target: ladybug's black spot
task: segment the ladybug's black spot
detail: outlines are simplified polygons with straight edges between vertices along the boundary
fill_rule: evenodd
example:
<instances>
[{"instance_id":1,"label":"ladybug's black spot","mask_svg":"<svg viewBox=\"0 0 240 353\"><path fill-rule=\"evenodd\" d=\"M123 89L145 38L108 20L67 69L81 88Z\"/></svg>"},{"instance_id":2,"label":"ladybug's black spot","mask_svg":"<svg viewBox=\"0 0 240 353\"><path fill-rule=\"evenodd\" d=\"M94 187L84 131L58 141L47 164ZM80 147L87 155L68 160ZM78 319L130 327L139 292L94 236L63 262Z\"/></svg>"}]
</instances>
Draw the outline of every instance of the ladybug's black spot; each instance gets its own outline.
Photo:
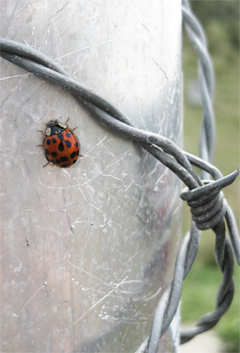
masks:
<instances>
[{"instance_id":1,"label":"ladybug's black spot","mask_svg":"<svg viewBox=\"0 0 240 353\"><path fill-rule=\"evenodd\" d=\"M77 159L72 162L73 164L76 163Z\"/></svg>"},{"instance_id":2,"label":"ladybug's black spot","mask_svg":"<svg viewBox=\"0 0 240 353\"><path fill-rule=\"evenodd\" d=\"M57 152L53 152L50 154L54 157L58 156L57 155Z\"/></svg>"},{"instance_id":3,"label":"ladybug's black spot","mask_svg":"<svg viewBox=\"0 0 240 353\"><path fill-rule=\"evenodd\" d=\"M64 137L62 133L60 133L59 132L58 137L61 141L62 139L63 141Z\"/></svg>"},{"instance_id":4,"label":"ladybug's black spot","mask_svg":"<svg viewBox=\"0 0 240 353\"><path fill-rule=\"evenodd\" d=\"M47 145L50 145L51 144L51 140L49 139L47 139Z\"/></svg>"},{"instance_id":5,"label":"ladybug's black spot","mask_svg":"<svg viewBox=\"0 0 240 353\"><path fill-rule=\"evenodd\" d=\"M48 149L45 149L45 154L46 156L50 154Z\"/></svg>"},{"instance_id":6,"label":"ladybug's black spot","mask_svg":"<svg viewBox=\"0 0 240 353\"><path fill-rule=\"evenodd\" d=\"M58 150L61 152L64 151L64 146L62 142L60 142L58 146Z\"/></svg>"},{"instance_id":7,"label":"ladybug's black spot","mask_svg":"<svg viewBox=\"0 0 240 353\"><path fill-rule=\"evenodd\" d=\"M66 156L60 158L61 162L67 162L68 161L68 157Z\"/></svg>"},{"instance_id":8,"label":"ladybug's black spot","mask_svg":"<svg viewBox=\"0 0 240 353\"><path fill-rule=\"evenodd\" d=\"M69 138L71 135L69 132L66 132L66 136Z\"/></svg>"},{"instance_id":9,"label":"ladybug's black spot","mask_svg":"<svg viewBox=\"0 0 240 353\"><path fill-rule=\"evenodd\" d=\"M53 137L52 140L53 143L56 143L57 141L57 139Z\"/></svg>"},{"instance_id":10,"label":"ladybug's black spot","mask_svg":"<svg viewBox=\"0 0 240 353\"><path fill-rule=\"evenodd\" d=\"M72 144L70 141L66 140L65 142L67 147L69 148L73 145Z\"/></svg>"},{"instance_id":11,"label":"ladybug's black spot","mask_svg":"<svg viewBox=\"0 0 240 353\"><path fill-rule=\"evenodd\" d=\"M77 142L73 145L76 147L78 147L78 142Z\"/></svg>"},{"instance_id":12,"label":"ladybug's black spot","mask_svg":"<svg viewBox=\"0 0 240 353\"><path fill-rule=\"evenodd\" d=\"M66 164L61 166L62 168L66 168L70 166Z\"/></svg>"},{"instance_id":13,"label":"ladybug's black spot","mask_svg":"<svg viewBox=\"0 0 240 353\"><path fill-rule=\"evenodd\" d=\"M56 159L54 163L56 164L60 164L62 162L60 160Z\"/></svg>"},{"instance_id":14,"label":"ladybug's black spot","mask_svg":"<svg viewBox=\"0 0 240 353\"><path fill-rule=\"evenodd\" d=\"M76 155L76 152L74 152L76 151L72 152L70 156L72 160Z\"/></svg>"},{"instance_id":15,"label":"ladybug's black spot","mask_svg":"<svg viewBox=\"0 0 240 353\"><path fill-rule=\"evenodd\" d=\"M50 162L54 164L56 164L56 161L55 161L51 159L49 159L49 163Z\"/></svg>"}]
</instances>

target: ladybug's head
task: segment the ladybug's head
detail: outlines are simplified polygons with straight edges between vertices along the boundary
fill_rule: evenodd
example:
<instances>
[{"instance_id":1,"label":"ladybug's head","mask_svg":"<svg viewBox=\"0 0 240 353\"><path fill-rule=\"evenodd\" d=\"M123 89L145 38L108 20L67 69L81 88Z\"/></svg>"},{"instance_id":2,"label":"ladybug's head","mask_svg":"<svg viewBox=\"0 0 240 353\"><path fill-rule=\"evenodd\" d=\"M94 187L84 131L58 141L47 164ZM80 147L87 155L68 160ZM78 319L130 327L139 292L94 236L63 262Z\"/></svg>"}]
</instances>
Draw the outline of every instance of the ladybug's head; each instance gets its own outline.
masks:
<instances>
[{"instance_id":1,"label":"ladybug's head","mask_svg":"<svg viewBox=\"0 0 240 353\"><path fill-rule=\"evenodd\" d=\"M67 127L67 125L61 123L56 120L54 121L53 122L52 120L47 123L46 124L47 127L46 132L46 136L55 135L60 133L66 129Z\"/></svg>"}]
</instances>

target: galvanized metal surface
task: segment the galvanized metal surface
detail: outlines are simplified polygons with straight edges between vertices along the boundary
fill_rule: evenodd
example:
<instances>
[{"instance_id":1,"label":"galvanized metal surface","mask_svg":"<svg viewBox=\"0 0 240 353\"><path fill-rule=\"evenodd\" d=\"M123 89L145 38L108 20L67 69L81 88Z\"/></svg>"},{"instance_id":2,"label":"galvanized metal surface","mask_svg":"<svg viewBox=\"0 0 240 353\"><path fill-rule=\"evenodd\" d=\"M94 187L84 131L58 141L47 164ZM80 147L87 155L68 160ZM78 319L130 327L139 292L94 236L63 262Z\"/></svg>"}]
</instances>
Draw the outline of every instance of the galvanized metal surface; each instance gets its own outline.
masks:
<instances>
[{"instance_id":1,"label":"galvanized metal surface","mask_svg":"<svg viewBox=\"0 0 240 353\"><path fill-rule=\"evenodd\" d=\"M85 107L78 104L66 90L70 79L65 77L61 88L50 84L1 59L1 215L2 219L1 276L1 318L4 323L1 334L1 351L8 352L115 352L134 351L148 335L155 307L162 293L171 281L180 237L181 210L179 197L181 183L171 171L134 143L103 128L86 110L88 101L84 101ZM23 44L28 59L32 48L37 49L38 64L34 69L43 69L47 61L54 70L60 66L75 80L69 91L79 98L74 82L80 82L122 110L138 128L166 136L180 146L182 133L181 112L181 1L120 2L88 1L51 1L32 2L2 0L1 31L3 37ZM72 169L42 168L45 161L44 152L35 145L41 143L42 135L36 131L43 128L42 123L61 117L64 122L69 116L72 127L78 126L77 134L81 144L82 159ZM2 40L0 53L25 62L27 70L32 68L17 43L10 50L10 43ZM168 331L162 341L161 352L174 351ZM54 71L48 71L54 81L57 76ZM48 56L45 63L43 56L39 52Z\"/></svg>"}]
</instances>

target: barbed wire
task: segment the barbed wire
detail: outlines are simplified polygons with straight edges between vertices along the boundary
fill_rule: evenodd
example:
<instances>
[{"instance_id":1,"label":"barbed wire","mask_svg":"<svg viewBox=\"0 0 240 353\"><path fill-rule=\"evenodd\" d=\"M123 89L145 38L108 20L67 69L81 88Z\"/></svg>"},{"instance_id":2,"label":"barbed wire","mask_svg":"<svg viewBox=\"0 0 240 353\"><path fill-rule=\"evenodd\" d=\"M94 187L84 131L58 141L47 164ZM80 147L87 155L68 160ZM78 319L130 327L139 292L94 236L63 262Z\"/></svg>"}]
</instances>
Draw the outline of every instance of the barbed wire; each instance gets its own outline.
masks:
<instances>
[{"instance_id":1,"label":"barbed wire","mask_svg":"<svg viewBox=\"0 0 240 353\"><path fill-rule=\"evenodd\" d=\"M217 263L223 275L222 281L218 289L216 310L203 316L194 328L181 332L180 337L180 343L185 343L198 334L210 329L216 324L229 307L233 299L234 287L232 276L234 267L234 251L237 262L240 266L240 244L237 226L232 210L228 205L221 190L232 183L238 175L238 169L224 178L218 169L210 163L213 159L215 144L215 127L213 109L214 83L214 75L203 29L192 12L187 0L183 0L182 7L183 19L188 35L199 55L199 78L203 107L204 111L200 135L200 158L183 151L166 137L150 132L138 129L125 114L101 97L79 83L68 75L60 66L43 54L34 49L22 44L0 37L0 54L3 58L28 71L68 90L79 103L83 106L105 127L135 142L150 153L180 178L187 185L180 196L189 205L192 215L192 221L191 228L182 240L176 259L174 275L172 282L163 294L158 303L154 316L151 331L149 336L134 353L152 353L157 351L161 337L168 328L176 312L180 300L183 282L192 266L199 247L201 230L212 229L216 236L215 252ZM201 171L201 179L192 167L198 167ZM230 238L226 234L226 226L227 226ZM210 176L214 179L204 180Z\"/></svg>"}]
</instances>

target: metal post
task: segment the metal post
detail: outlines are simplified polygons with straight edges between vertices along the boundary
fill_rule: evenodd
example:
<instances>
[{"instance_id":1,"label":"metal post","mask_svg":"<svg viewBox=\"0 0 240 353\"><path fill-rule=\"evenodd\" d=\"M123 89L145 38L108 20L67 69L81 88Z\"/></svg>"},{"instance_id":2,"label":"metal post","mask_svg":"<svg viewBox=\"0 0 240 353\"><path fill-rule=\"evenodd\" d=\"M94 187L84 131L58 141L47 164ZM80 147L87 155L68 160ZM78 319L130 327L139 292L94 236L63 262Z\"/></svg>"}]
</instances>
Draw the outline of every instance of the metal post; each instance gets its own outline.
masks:
<instances>
[{"instance_id":1,"label":"metal post","mask_svg":"<svg viewBox=\"0 0 240 353\"><path fill-rule=\"evenodd\" d=\"M135 350L149 334L156 304L172 278L175 259L181 235L181 209L179 199L181 185L176 176L147 153L127 140L104 129L63 89L48 83L1 59L1 217L2 221L1 274L1 352L130 352ZM137 127L163 135L180 145L182 141L181 102L181 0L115 1L46 0L35 2L2 0L1 36L32 46L56 61L73 77L122 110ZM78 127L76 134L80 141L82 158L70 169L51 167L41 168L46 162L42 149L35 146L42 143L42 136L37 130L43 129L43 123L60 118L64 122L69 116L71 128ZM171 335L168 330L162 339L159 352L173 352Z\"/></svg>"}]
</instances>

